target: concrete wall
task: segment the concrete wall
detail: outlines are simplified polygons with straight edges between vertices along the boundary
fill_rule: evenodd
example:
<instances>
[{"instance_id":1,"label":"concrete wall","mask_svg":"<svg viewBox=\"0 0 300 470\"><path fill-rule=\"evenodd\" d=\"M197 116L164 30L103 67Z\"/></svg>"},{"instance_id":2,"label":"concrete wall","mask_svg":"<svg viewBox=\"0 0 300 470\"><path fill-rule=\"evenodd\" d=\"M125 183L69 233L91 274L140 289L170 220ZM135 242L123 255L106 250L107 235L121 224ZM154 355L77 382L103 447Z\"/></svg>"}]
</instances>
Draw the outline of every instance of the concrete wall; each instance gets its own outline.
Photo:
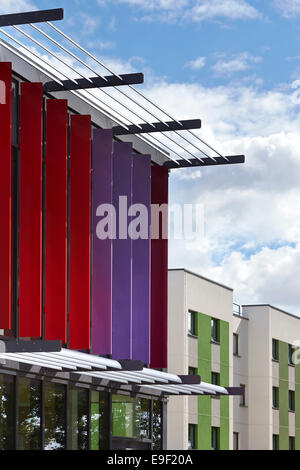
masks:
<instances>
[{"instance_id":1,"label":"concrete wall","mask_svg":"<svg viewBox=\"0 0 300 470\"><path fill-rule=\"evenodd\" d=\"M211 357L210 370L206 380L210 382L210 371L221 372L221 365L226 372L228 368L229 381L228 385L232 384L233 378L232 355L232 313L233 291L229 288L216 283L190 272L182 270L169 270L169 323L168 330L169 342L168 346L169 364L168 371L177 374L188 374L188 367L199 368L200 376L202 367L199 363L199 343L197 338L188 335L188 310L194 311L223 321L228 323L228 330L229 352L226 346L228 358L224 365L220 352L220 345L214 344L210 345L211 351ZM170 397L168 405L168 449L188 449L188 424L197 424L203 403L206 411L208 403L206 397L194 398L196 397L186 398ZM220 425L220 400L212 399L209 425ZM232 399L229 398L229 420L227 419L226 425L229 429L229 446L232 448L232 432L233 428L232 413ZM206 439L206 446L210 445L210 434ZM202 414L202 424L208 420ZM207 339L210 343L210 331ZM223 404L223 410L228 408ZM198 436L198 443L202 438Z\"/></svg>"},{"instance_id":2,"label":"concrete wall","mask_svg":"<svg viewBox=\"0 0 300 470\"><path fill-rule=\"evenodd\" d=\"M242 384L246 386L246 406L241 406L241 399L239 396L233 397L233 432L239 433L239 449L244 450L248 449L249 434L248 431L248 394L249 390L248 377L248 332L249 320L236 316L232 316L233 330L234 333L238 334L238 356L233 356L233 386L240 387Z\"/></svg>"}]
</instances>

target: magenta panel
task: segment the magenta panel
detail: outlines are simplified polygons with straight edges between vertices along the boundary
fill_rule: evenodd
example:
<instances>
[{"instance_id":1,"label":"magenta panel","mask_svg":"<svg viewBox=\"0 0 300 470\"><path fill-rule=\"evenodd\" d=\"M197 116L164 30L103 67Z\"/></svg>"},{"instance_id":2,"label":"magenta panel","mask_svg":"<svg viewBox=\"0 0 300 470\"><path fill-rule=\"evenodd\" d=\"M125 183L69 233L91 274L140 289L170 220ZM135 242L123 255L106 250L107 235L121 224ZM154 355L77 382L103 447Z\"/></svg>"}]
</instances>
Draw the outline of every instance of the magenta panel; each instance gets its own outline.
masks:
<instances>
[{"instance_id":1,"label":"magenta panel","mask_svg":"<svg viewBox=\"0 0 300 470\"><path fill-rule=\"evenodd\" d=\"M112 159L112 149L113 145L112 136L112 130L107 130L98 129L93 131L92 158L92 264L92 354L107 355L112 353L112 239L97 236L97 226L101 230L100 223L109 215L105 212L101 212L101 205L106 204L112 205L112 180L113 176Z\"/></svg>"},{"instance_id":2,"label":"magenta panel","mask_svg":"<svg viewBox=\"0 0 300 470\"><path fill-rule=\"evenodd\" d=\"M113 281L112 292L112 355L114 359L132 359L132 269L131 265L132 261L132 242L128 235L128 229L126 217L123 224L118 223L120 214L126 215L126 210L132 203L132 144L128 143L120 143L118 142L114 144L113 157L113 201L114 205L117 209L117 219L116 223L117 231L117 236L113 243L113 272L112 277ZM126 198L126 203L123 198L123 201L119 207L120 197ZM122 209L122 205L127 206Z\"/></svg>"},{"instance_id":3,"label":"magenta panel","mask_svg":"<svg viewBox=\"0 0 300 470\"><path fill-rule=\"evenodd\" d=\"M134 236L139 238L132 240L132 359L141 360L146 364L150 364L150 246L151 248L150 235L151 201L151 155L134 155L133 160L132 201L133 205L137 205L134 210L136 222L134 225Z\"/></svg>"}]
</instances>

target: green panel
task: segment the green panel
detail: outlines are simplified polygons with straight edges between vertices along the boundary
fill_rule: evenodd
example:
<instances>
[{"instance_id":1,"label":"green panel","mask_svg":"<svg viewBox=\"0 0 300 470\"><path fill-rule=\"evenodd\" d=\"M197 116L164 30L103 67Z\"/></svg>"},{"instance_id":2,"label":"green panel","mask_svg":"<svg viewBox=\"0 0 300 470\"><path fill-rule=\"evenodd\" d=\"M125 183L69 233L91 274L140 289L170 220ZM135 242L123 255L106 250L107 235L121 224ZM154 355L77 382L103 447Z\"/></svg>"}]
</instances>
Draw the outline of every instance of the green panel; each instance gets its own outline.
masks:
<instances>
[{"instance_id":1,"label":"green panel","mask_svg":"<svg viewBox=\"0 0 300 470\"><path fill-rule=\"evenodd\" d=\"M200 450L211 450L211 415L207 415L207 416L199 414L198 420L197 433L197 449ZM206 401L208 398L210 404L210 397L204 397L201 399Z\"/></svg>"},{"instance_id":2,"label":"green panel","mask_svg":"<svg viewBox=\"0 0 300 470\"><path fill-rule=\"evenodd\" d=\"M288 356L288 344L283 342L279 341L279 423L280 427L279 442L279 450L289 450L289 399L288 393L289 389Z\"/></svg>"},{"instance_id":3,"label":"green panel","mask_svg":"<svg viewBox=\"0 0 300 470\"><path fill-rule=\"evenodd\" d=\"M230 360L229 353L229 323L224 321L220 320L220 381L220 385L225 387L230 385L229 380L229 364ZM221 397L220 410L220 450L229 450L229 397Z\"/></svg>"},{"instance_id":4,"label":"green panel","mask_svg":"<svg viewBox=\"0 0 300 470\"><path fill-rule=\"evenodd\" d=\"M295 419L296 431L295 448L296 450L300 450L300 364L295 365L295 379L296 383L295 392Z\"/></svg>"},{"instance_id":5,"label":"green panel","mask_svg":"<svg viewBox=\"0 0 300 470\"><path fill-rule=\"evenodd\" d=\"M200 313L199 312L197 320L198 351L198 373L201 377L202 381L211 383L211 317ZM197 439L197 449L202 450L211 450L211 398L208 396L198 396L198 416Z\"/></svg>"},{"instance_id":6,"label":"green panel","mask_svg":"<svg viewBox=\"0 0 300 470\"><path fill-rule=\"evenodd\" d=\"M210 382L211 378L211 317L200 313L198 314L197 323L198 349L198 358L199 362L198 367L198 372L201 376L201 379L206 382Z\"/></svg>"}]
</instances>

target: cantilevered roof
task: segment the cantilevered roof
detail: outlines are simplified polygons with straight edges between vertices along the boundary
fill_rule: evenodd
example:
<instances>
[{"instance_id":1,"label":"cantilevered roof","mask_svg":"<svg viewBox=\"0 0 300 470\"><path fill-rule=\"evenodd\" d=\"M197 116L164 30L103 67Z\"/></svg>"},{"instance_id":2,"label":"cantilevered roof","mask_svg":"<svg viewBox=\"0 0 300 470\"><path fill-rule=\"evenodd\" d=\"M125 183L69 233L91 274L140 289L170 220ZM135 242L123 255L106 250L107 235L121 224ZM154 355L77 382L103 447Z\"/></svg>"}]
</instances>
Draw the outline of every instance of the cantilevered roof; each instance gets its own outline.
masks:
<instances>
[{"instance_id":1,"label":"cantilevered roof","mask_svg":"<svg viewBox=\"0 0 300 470\"><path fill-rule=\"evenodd\" d=\"M228 388L202 382L200 376L181 376L144 367L140 361L117 361L77 351L62 349L60 351L44 352L4 352L0 354L0 366L5 367L7 361L18 363L18 367L23 364L27 365L36 366L58 372L65 372L75 374L85 375L99 380L99 385L103 381L116 384L125 385L133 387L143 387L149 392L159 392L162 396L175 395L236 395L243 394L243 390L239 388Z\"/></svg>"},{"instance_id":2,"label":"cantilevered roof","mask_svg":"<svg viewBox=\"0 0 300 470\"><path fill-rule=\"evenodd\" d=\"M5 40L0 39L0 44L29 63L49 77L52 82L44 83L45 89L51 87L57 91L68 90L115 122L116 126L114 132L118 131L119 135L133 134L159 152L165 157L165 165L172 169L186 167L221 165L243 163L246 158L242 155L226 156L204 140L199 131L195 132L194 127L175 117L143 92L134 86L101 60L84 48L59 28L52 23L53 19L62 19L61 10L48 11L44 12L29 12L25 14L24 25L18 15L9 15L8 19L3 17L0 33ZM85 84L102 81L107 81L111 78L114 84L109 88L88 89ZM52 14L54 14L52 21L46 20L37 27L35 23ZM108 71L112 76L104 76Z\"/></svg>"}]
</instances>

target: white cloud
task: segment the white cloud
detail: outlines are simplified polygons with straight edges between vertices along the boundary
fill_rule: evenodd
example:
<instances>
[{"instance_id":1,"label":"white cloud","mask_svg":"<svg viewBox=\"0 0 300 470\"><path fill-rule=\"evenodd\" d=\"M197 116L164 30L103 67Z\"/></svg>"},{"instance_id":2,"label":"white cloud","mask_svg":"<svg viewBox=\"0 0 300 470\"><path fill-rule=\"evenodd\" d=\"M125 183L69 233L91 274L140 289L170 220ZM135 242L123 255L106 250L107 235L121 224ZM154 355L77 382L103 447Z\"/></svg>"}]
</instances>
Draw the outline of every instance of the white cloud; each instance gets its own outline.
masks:
<instances>
[{"instance_id":1,"label":"white cloud","mask_svg":"<svg viewBox=\"0 0 300 470\"><path fill-rule=\"evenodd\" d=\"M211 88L198 85L160 83L150 89L151 96L174 115L182 118L201 117L204 126L198 134L226 154L246 154L245 165L228 166L172 171L170 179L170 203L203 203L205 208L205 226L206 238L204 242L170 241L170 267L186 267L234 288L236 300L245 303L271 303L300 315L300 295L298 278L300 257L300 189L299 185L300 163L300 105L294 98L295 88L277 89L266 91L249 86L235 86L231 85Z\"/></svg>"},{"instance_id":2,"label":"white cloud","mask_svg":"<svg viewBox=\"0 0 300 470\"><path fill-rule=\"evenodd\" d=\"M2 14L26 11L34 10L37 8L36 7L32 1L28 0L0 0L0 13Z\"/></svg>"},{"instance_id":3,"label":"white cloud","mask_svg":"<svg viewBox=\"0 0 300 470\"><path fill-rule=\"evenodd\" d=\"M262 15L254 7L244 0L200 0L195 2L194 6L186 12L185 17L190 19L192 21L198 22L209 19L218 18L225 18L233 20L244 19L253 19L258 18Z\"/></svg>"},{"instance_id":4,"label":"white cloud","mask_svg":"<svg viewBox=\"0 0 300 470\"><path fill-rule=\"evenodd\" d=\"M205 20L220 19L228 19L232 20L245 19L254 19L262 16L258 10L245 0L158 0L113 0L116 2L126 4L132 7L149 12L142 19L146 21L151 21L156 20L160 21L173 22L181 19L196 22L201 22ZM99 5L103 5L108 4L107 0L98 0Z\"/></svg>"},{"instance_id":5,"label":"white cloud","mask_svg":"<svg viewBox=\"0 0 300 470\"><path fill-rule=\"evenodd\" d=\"M258 56L254 56L246 52L238 54L233 56L228 59L224 58L217 61L212 68L216 74L222 74L229 75L233 73L247 70L257 64L262 61L262 58Z\"/></svg>"},{"instance_id":6,"label":"white cloud","mask_svg":"<svg viewBox=\"0 0 300 470\"><path fill-rule=\"evenodd\" d=\"M284 17L289 18L294 17L300 14L300 0L274 0L274 4L275 6L281 13Z\"/></svg>"},{"instance_id":7,"label":"white cloud","mask_svg":"<svg viewBox=\"0 0 300 470\"><path fill-rule=\"evenodd\" d=\"M185 66L186 67L190 68L194 70L199 70L205 66L206 62L206 57L199 56L199 57L186 63Z\"/></svg>"}]
</instances>

